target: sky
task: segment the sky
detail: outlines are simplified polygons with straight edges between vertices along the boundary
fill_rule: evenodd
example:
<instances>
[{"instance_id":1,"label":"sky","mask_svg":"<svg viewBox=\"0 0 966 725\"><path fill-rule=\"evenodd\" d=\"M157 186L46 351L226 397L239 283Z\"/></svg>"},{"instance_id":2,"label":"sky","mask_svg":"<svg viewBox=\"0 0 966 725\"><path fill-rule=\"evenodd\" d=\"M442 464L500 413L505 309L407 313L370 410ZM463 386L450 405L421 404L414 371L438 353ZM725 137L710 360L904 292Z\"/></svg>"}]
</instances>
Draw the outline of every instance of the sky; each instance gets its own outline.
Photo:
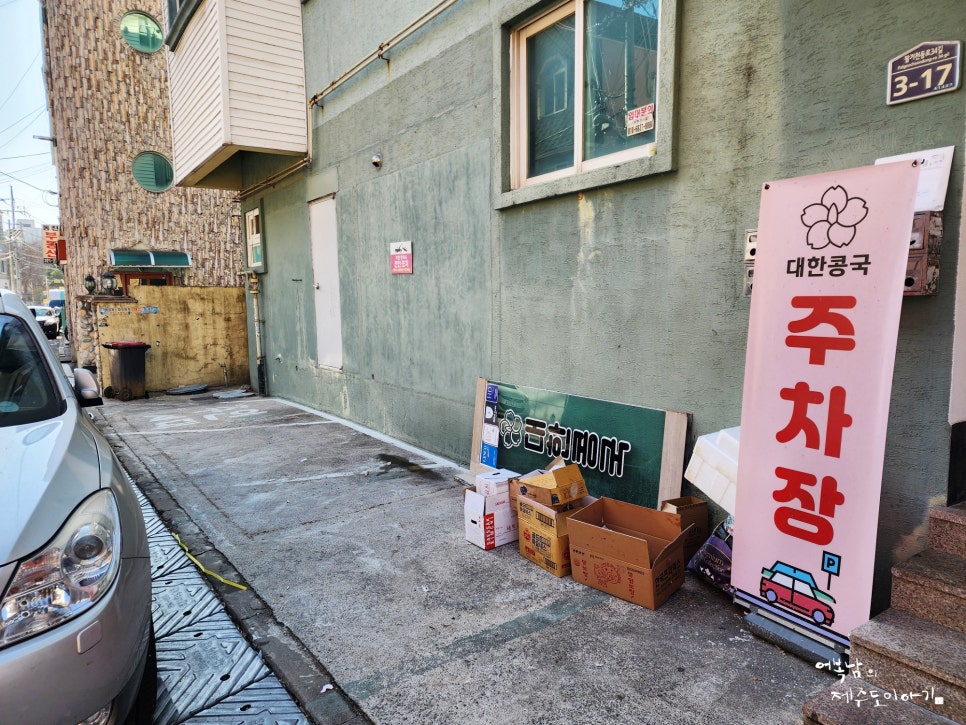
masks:
<instances>
[{"instance_id":1,"label":"sky","mask_svg":"<svg viewBox=\"0 0 966 725\"><path fill-rule=\"evenodd\" d=\"M4 39L0 46L0 215L5 229L9 227L11 215L11 188L18 220L25 217L32 218L39 224L56 224L60 221L57 205L57 175L52 161L50 141L34 139L34 136L51 136L43 76L42 30L39 0L0 0L0 27L5 28Z\"/></svg>"}]
</instances>

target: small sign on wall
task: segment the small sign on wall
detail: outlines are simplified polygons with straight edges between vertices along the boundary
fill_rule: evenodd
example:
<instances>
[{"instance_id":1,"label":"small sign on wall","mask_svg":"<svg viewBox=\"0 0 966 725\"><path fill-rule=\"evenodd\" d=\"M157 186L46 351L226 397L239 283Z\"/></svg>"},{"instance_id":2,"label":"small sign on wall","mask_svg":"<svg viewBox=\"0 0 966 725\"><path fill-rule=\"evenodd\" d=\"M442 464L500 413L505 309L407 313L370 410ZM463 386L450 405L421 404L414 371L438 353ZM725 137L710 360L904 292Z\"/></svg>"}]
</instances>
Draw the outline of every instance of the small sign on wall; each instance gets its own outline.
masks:
<instances>
[{"instance_id":1,"label":"small sign on wall","mask_svg":"<svg viewBox=\"0 0 966 725\"><path fill-rule=\"evenodd\" d=\"M412 241L403 241L390 244L391 274L413 274L413 264Z\"/></svg>"},{"instance_id":2,"label":"small sign on wall","mask_svg":"<svg viewBox=\"0 0 966 725\"><path fill-rule=\"evenodd\" d=\"M890 60L888 67L887 105L892 105L902 103L956 90L960 84L960 41L933 41L923 43Z\"/></svg>"}]
</instances>

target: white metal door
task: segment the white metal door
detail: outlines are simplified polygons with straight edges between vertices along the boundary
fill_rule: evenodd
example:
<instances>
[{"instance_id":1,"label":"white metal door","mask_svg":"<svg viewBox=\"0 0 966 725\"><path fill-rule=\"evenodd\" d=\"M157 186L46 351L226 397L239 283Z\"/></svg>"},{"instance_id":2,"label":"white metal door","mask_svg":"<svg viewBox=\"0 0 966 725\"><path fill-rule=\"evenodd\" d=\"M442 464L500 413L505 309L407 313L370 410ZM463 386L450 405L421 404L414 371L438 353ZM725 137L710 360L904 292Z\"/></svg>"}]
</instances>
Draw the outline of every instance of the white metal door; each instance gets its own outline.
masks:
<instances>
[{"instance_id":1,"label":"white metal door","mask_svg":"<svg viewBox=\"0 0 966 725\"><path fill-rule=\"evenodd\" d=\"M342 335L338 259L338 244L335 202L335 197L328 197L309 203L313 271L315 283L315 300L318 365L329 368L341 369L343 360Z\"/></svg>"}]
</instances>

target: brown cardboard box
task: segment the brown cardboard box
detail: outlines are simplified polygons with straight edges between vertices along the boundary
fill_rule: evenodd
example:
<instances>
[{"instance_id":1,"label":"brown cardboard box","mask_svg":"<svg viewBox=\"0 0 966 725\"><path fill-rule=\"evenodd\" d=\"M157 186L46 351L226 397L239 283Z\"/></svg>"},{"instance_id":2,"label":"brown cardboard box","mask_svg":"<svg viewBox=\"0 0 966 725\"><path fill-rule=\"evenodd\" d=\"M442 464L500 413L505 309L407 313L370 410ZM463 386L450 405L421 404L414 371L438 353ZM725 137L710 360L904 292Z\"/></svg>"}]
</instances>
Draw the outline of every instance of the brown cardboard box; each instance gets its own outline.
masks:
<instances>
[{"instance_id":1,"label":"brown cardboard box","mask_svg":"<svg viewBox=\"0 0 966 725\"><path fill-rule=\"evenodd\" d=\"M682 530L692 526L684 542L684 559L686 564L708 538L708 513L706 501L693 496L685 496L663 501L659 510L679 515L681 519Z\"/></svg>"},{"instance_id":2,"label":"brown cardboard box","mask_svg":"<svg viewBox=\"0 0 966 725\"><path fill-rule=\"evenodd\" d=\"M519 491L522 485L521 481L540 475L547 473L547 469L537 469L527 473L510 479L509 484L510 502L515 516L518 510L517 501L520 494ZM559 461L562 466L562 459L554 459L551 464Z\"/></svg>"},{"instance_id":3,"label":"brown cardboard box","mask_svg":"<svg viewBox=\"0 0 966 725\"><path fill-rule=\"evenodd\" d=\"M520 522L525 522L549 536L559 537L567 534L567 522L569 517L596 499L588 495L577 501L572 501L557 508L545 505L525 497L517 499L517 507Z\"/></svg>"},{"instance_id":4,"label":"brown cardboard box","mask_svg":"<svg viewBox=\"0 0 966 725\"><path fill-rule=\"evenodd\" d=\"M567 532L567 522L570 516L596 499L589 497L585 497L579 501L569 502L569 510L559 511L527 498L517 498L519 529L519 552L526 558L559 577L569 574L571 569L570 562L569 539Z\"/></svg>"},{"instance_id":5,"label":"brown cardboard box","mask_svg":"<svg viewBox=\"0 0 966 725\"><path fill-rule=\"evenodd\" d=\"M558 508L589 495L586 486L577 464L571 464L540 473L510 480L510 492L512 497L525 497L545 505Z\"/></svg>"},{"instance_id":6,"label":"brown cardboard box","mask_svg":"<svg viewBox=\"0 0 966 725\"><path fill-rule=\"evenodd\" d=\"M569 517L567 526L570 539L572 575L575 580L650 609L656 609L683 584L685 575L683 543L688 534L687 530L682 532L680 516L604 497L599 499Z\"/></svg>"},{"instance_id":7,"label":"brown cardboard box","mask_svg":"<svg viewBox=\"0 0 966 725\"><path fill-rule=\"evenodd\" d=\"M569 542L569 536L551 537L527 524L520 524L519 529L519 551L523 556L547 571L559 577L565 576L571 573Z\"/></svg>"}]
</instances>

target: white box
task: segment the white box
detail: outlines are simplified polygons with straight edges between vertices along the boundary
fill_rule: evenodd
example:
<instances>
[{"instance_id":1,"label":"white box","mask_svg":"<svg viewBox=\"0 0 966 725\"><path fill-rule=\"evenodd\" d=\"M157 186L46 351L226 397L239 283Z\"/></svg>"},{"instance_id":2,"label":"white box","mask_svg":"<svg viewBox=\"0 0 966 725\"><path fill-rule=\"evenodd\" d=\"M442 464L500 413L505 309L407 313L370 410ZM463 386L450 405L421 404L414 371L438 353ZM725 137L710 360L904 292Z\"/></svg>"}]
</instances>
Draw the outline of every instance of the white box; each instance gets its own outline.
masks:
<instances>
[{"instance_id":1,"label":"white box","mask_svg":"<svg viewBox=\"0 0 966 725\"><path fill-rule=\"evenodd\" d=\"M740 427L734 427L719 431L716 436L716 441L718 448L730 458L737 462L739 454L740 431Z\"/></svg>"},{"instance_id":2,"label":"white box","mask_svg":"<svg viewBox=\"0 0 966 725\"><path fill-rule=\"evenodd\" d=\"M740 427L735 427L698 437L692 456L684 473L684 477L730 514L734 515L738 466L738 453L740 445Z\"/></svg>"},{"instance_id":3,"label":"white box","mask_svg":"<svg viewBox=\"0 0 966 725\"><path fill-rule=\"evenodd\" d=\"M481 473L476 475L475 482L477 492L484 496L490 496L508 492L509 490L509 479L519 477L518 473L505 469L498 469L498 470Z\"/></svg>"},{"instance_id":4,"label":"white box","mask_svg":"<svg viewBox=\"0 0 966 725\"><path fill-rule=\"evenodd\" d=\"M468 541L484 549L489 549L518 540L518 526L517 517L510 504L510 495L508 491L497 495L485 496L472 489L467 489L464 493L464 508L465 534Z\"/></svg>"}]
</instances>

